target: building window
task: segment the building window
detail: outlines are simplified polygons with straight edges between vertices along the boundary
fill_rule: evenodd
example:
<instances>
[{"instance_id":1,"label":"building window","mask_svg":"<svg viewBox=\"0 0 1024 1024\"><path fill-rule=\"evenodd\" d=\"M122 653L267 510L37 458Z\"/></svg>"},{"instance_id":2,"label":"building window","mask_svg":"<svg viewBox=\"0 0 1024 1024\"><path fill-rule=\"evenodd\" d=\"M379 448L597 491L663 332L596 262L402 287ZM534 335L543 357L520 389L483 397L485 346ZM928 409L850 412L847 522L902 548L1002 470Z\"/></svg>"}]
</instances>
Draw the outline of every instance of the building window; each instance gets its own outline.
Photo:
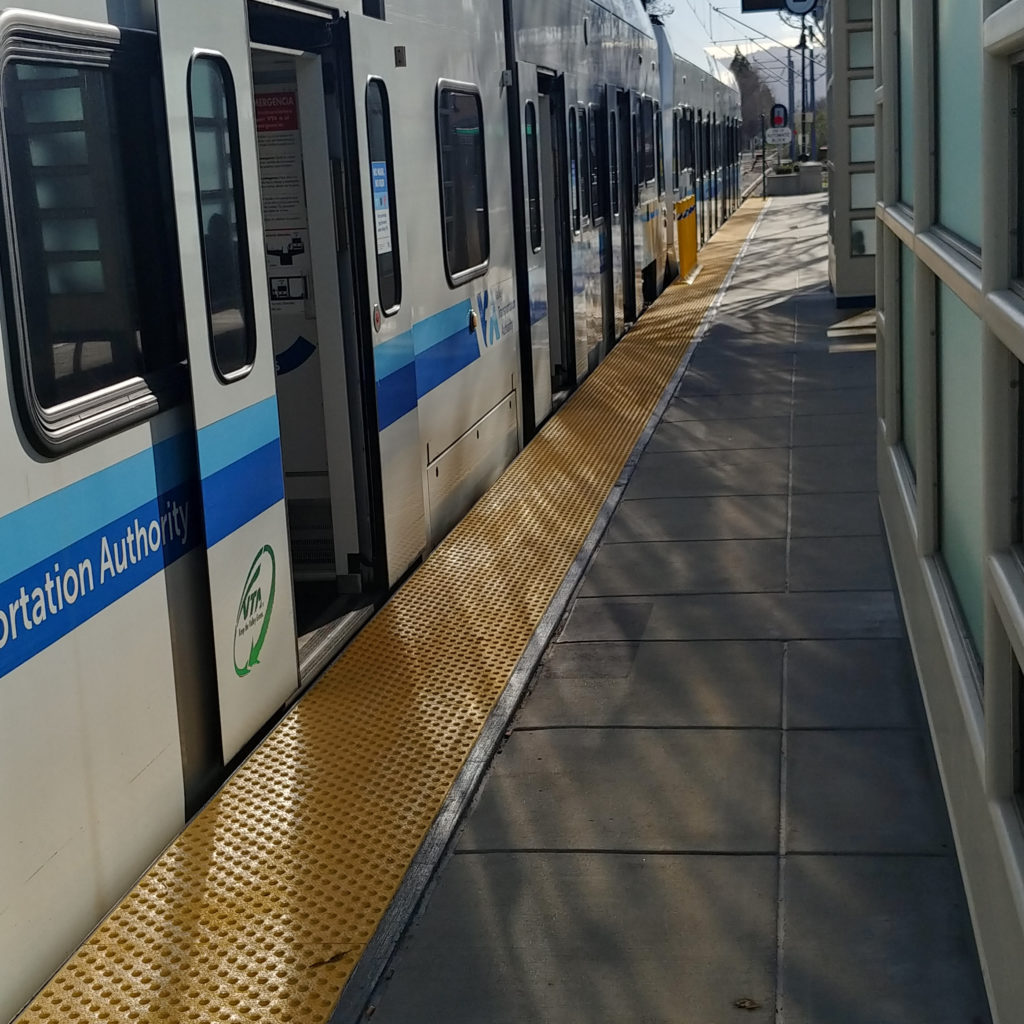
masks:
<instances>
[{"instance_id":1,"label":"building window","mask_svg":"<svg viewBox=\"0 0 1024 1024\"><path fill-rule=\"evenodd\" d=\"M542 226L540 202L537 126L535 103L527 101L525 105L524 118L526 145L528 215L531 250L538 253L542 244Z\"/></svg>"},{"instance_id":2,"label":"building window","mask_svg":"<svg viewBox=\"0 0 1024 1024\"><path fill-rule=\"evenodd\" d=\"M849 45L849 67L853 69L873 67L873 35L871 31L857 31L848 33Z\"/></svg>"},{"instance_id":3,"label":"building window","mask_svg":"<svg viewBox=\"0 0 1024 1024\"><path fill-rule=\"evenodd\" d=\"M936 0L935 20L936 104L936 190L938 221L944 227L977 248L981 240L981 116L981 13L979 4L956 0Z\"/></svg>"},{"instance_id":4,"label":"building window","mask_svg":"<svg viewBox=\"0 0 1024 1024\"><path fill-rule=\"evenodd\" d=\"M900 365L901 425L904 447L912 470L916 476L917 453L917 385L916 381L917 365L915 333L916 329L914 283L915 256L907 246L900 245L899 285L900 289Z\"/></svg>"},{"instance_id":5,"label":"building window","mask_svg":"<svg viewBox=\"0 0 1024 1024\"><path fill-rule=\"evenodd\" d=\"M850 175L850 188L851 200L850 205L852 210L871 209L875 206L875 172L855 172Z\"/></svg>"},{"instance_id":6,"label":"building window","mask_svg":"<svg viewBox=\"0 0 1024 1024\"><path fill-rule=\"evenodd\" d=\"M898 60L899 64L899 198L908 205L913 206L914 172L914 123L913 26L913 14L914 0L899 0L898 12L899 26Z\"/></svg>"},{"instance_id":7,"label":"building window","mask_svg":"<svg viewBox=\"0 0 1024 1024\"><path fill-rule=\"evenodd\" d=\"M243 376L254 362L256 340L253 322L251 283L237 129L237 117L233 85L227 64L220 58L200 56L193 60L189 78L189 96L192 125L192 137L211 351L215 370L225 382Z\"/></svg>"},{"instance_id":8,"label":"building window","mask_svg":"<svg viewBox=\"0 0 1024 1024\"><path fill-rule=\"evenodd\" d=\"M982 523L982 384L981 379L982 325L970 309L944 284L939 283L937 300L938 384L937 426L939 438L940 545L944 562L975 649L979 651L982 641L983 599L982 565L983 561Z\"/></svg>"},{"instance_id":9,"label":"building window","mask_svg":"<svg viewBox=\"0 0 1024 1024\"><path fill-rule=\"evenodd\" d=\"M371 79L367 84L366 96L368 144L375 229L375 246L379 302L384 314L393 314L400 306L402 289L395 193L389 102L385 84L380 79Z\"/></svg>"},{"instance_id":10,"label":"building window","mask_svg":"<svg viewBox=\"0 0 1024 1024\"><path fill-rule=\"evenodd\" d=\"M873 217L869 219L855 219L850 221L851 235L851 243L850 256L874 256L876 252L876 223Z\"/></svg>"},{"instance_id":11,"label":"building window","mask_svg":"<svg viewBox=\"0 0 1024 1024\"><path fill-rule=\"evenodd\" d=\"M437 123L442 216L447 276L450 284L455 286L485 272L489 257L489 235L485 154L480 95L466 87L441 84L438 89Z\"/></svg>"},{"instance_id":12,"label":"building window","mask_svg":"<svg viewBox=\"0 0 1024 1024\"><path fill-rule=\"evenodd\" d=\"M185 359L180 290L165 138L159 128L165 121L156 54L126 33L116 54L91 52L88 63L77 63L69 42L66 60L58 43L49 43L44 55L26 40L18 57L7 61L2 74L4 155L9 183L7 219L15 297L16 338L22 374L15 386L22 390L30 434L51 450L125 422L125 393L112 394L119 386L130 387L133 396L158 387L158 379Z\"/></svg>"},{"instance_id":13,"label":"building window","mask_svg":"<svg viewBox=\"0 0 1024 1024\"><path fill-rule=\"evenodd\" d=\"M849 84L849 113L851 117L859 117L874 116L874 81L870 78L862 78L860 79L850 79Z\"/></svg>"},{"instance_id":14,"label":"building window","mask_svg":"<svg viewBox=\"0 0 1024 1024\"><path fill-rule=\"evenodd\" d=\"M850 163L873 163L875 159L875 129L873 125L867 126L855 126L849 128L850 146Z\"/></svg>"}]
</instances>

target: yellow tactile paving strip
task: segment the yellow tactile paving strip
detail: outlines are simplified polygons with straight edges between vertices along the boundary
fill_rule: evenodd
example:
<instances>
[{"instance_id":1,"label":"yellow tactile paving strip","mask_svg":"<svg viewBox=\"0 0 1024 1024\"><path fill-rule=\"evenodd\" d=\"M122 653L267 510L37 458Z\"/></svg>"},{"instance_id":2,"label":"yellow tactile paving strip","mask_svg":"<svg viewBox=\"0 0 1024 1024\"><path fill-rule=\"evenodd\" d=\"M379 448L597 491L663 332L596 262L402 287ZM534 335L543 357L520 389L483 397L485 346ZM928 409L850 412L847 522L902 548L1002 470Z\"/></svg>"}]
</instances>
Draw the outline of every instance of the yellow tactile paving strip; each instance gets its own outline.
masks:
<instances>
[{"instance_id":1,"label":"yellow tactile paving strip","mask_svg":"<svg viewBox=\"0 0 1024 1024\"><path fill-rule=\"evenodd\" d=\"M671 286L479 503L381 611L31 1004L18 1021L322 1022L329 1016L347 979L374 931L543 614L583 543L610 489L762 207L756 200L748 201L702 252L703 271L694 284Z\"/></svg>"}]
</instances>

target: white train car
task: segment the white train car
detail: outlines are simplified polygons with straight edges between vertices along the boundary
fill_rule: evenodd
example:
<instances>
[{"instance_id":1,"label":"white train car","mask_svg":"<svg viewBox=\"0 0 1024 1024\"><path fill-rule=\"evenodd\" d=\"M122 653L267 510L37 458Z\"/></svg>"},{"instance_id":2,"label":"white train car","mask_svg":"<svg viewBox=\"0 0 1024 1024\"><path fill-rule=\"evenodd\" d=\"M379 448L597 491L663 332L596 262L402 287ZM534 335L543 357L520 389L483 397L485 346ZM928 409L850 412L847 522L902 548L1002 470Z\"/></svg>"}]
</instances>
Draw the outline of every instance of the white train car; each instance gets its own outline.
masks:
<instances>
[{"instance_id":1,"label":"white train car","mask_svg":"<svg viewBox=\"0 0 1024 1024\"><path fill-rule=\"evenodd\" d=\"M672 35L664 24L656 21L654 28L658 46L662 96L664 149L667 154L667 200L670 214L679 201L690 196L697 197L698 244L703 244L737 207L740 199L739 153L741 116L738 86L731 72L706 52L711 42L702 35L698 23L690 33ZM672 229L667 234L669 280L678 268L677 233Z\"/></svg>"},{"instance_id":2,"label":"white train car","mask_svg":"<svg viewBox=\"0 0 1024 1024\"><path fill-rule=\"evenodd\" d=\"M496 478L564 393L592 369L663 284L669 262L663 164L657 41L638 0L484 0L469 19L460 0L28 0L0 13L0 324L5 402L0 405L0 853L0 1020L14 1014L116 901L339 645Z\"/></svg>"}]
</instances>

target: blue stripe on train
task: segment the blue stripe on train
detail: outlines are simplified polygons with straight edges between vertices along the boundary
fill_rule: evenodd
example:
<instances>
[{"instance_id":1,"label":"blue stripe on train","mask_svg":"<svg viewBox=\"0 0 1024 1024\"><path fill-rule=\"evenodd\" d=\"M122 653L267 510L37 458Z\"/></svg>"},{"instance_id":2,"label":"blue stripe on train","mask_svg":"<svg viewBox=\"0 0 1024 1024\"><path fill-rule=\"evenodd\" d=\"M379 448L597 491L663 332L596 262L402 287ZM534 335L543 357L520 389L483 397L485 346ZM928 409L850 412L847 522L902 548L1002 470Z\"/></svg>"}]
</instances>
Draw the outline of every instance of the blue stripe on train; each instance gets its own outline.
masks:
<instances>
[{"instance_id":1,"label":"blue stripe on train","mask_svg":"<svg viewBox=\"0 0 1024 1024\"><path fill-rule=\"evenodd\" d=\"M186 482L194 472L194 444L191 434L180 434L161 442L148 449L32 502L0 518L0 580L6 580L52 554L63 550L83 536L104 528L127 508L138 508L156 496Z\"/></svg>"},{"instance_id":2,"label":"blue stripe on train","mask_svg":"<svg viewBox=\"0 0 1024 1024\"><path fill-rule=\"evenodd\" d=\"M211 547L284 498L283 474L280 441L276 438L270 442L251 452L202 480L203 507L207 547Z\"/></svg>"},{"instance_id":3,"label":"blue stripe on train","mask_svg":"<svg viewBox=\"0 0 1024 1024\"><path fill-rule=\"evenodd\" d=\"M191 550L199 540L201 523L194 480L163 490L135 508L63 547L53 547L45 557L0 583L0 677L4 676L131 591ZM95 476L107 477L110 470Z\"/></svg>"},{"instance_id":4,"label":"blue stripe on train","mask_svg":"<svg viewBox=\"0 0 1024 1024\"><path fill-rule=\"evenodd\" d=\"M461 302L416 324L408 331L374 347L374 362L379 429L383 430L415 408L418 400L479 358L479 347L475 333L468 328L469 307L467 303Z\"/></svg>"}]
</instances>

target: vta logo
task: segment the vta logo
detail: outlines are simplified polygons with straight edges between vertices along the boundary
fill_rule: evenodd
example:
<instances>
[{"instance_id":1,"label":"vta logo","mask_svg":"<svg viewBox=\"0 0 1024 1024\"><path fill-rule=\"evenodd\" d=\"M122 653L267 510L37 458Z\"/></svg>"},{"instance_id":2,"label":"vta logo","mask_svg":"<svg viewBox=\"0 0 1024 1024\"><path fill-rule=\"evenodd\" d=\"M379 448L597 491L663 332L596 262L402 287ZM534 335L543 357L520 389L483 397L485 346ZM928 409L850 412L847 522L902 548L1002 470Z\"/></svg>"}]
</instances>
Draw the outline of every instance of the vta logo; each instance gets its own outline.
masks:
<instances>
[{"instance_id":1,"label":"vta logo","mask_svg":"<svg viewBox=\"0 0 1024 1024\"><path fill-rule=\"evenodd\" d=\"M497 306L490 307L490 292L486 289L476 296L477 307L480 327L477 328L484 346L493 346L501 337L500 323L497 314Z\"/></svg>"},{"instance_id":2,"label":"vta logo","mask_svg":"<svg viewBox=\"0 0 1024 1024\"><path fill-rule=\"evenodd\" d=\"M276 562L272 547L266 544L258 553L252 564L243 587L236 619L233 649L234 668L239 677L246 676L257 663L267 635L273 608L276 584Z\"/></svg>"}]
</instances>

